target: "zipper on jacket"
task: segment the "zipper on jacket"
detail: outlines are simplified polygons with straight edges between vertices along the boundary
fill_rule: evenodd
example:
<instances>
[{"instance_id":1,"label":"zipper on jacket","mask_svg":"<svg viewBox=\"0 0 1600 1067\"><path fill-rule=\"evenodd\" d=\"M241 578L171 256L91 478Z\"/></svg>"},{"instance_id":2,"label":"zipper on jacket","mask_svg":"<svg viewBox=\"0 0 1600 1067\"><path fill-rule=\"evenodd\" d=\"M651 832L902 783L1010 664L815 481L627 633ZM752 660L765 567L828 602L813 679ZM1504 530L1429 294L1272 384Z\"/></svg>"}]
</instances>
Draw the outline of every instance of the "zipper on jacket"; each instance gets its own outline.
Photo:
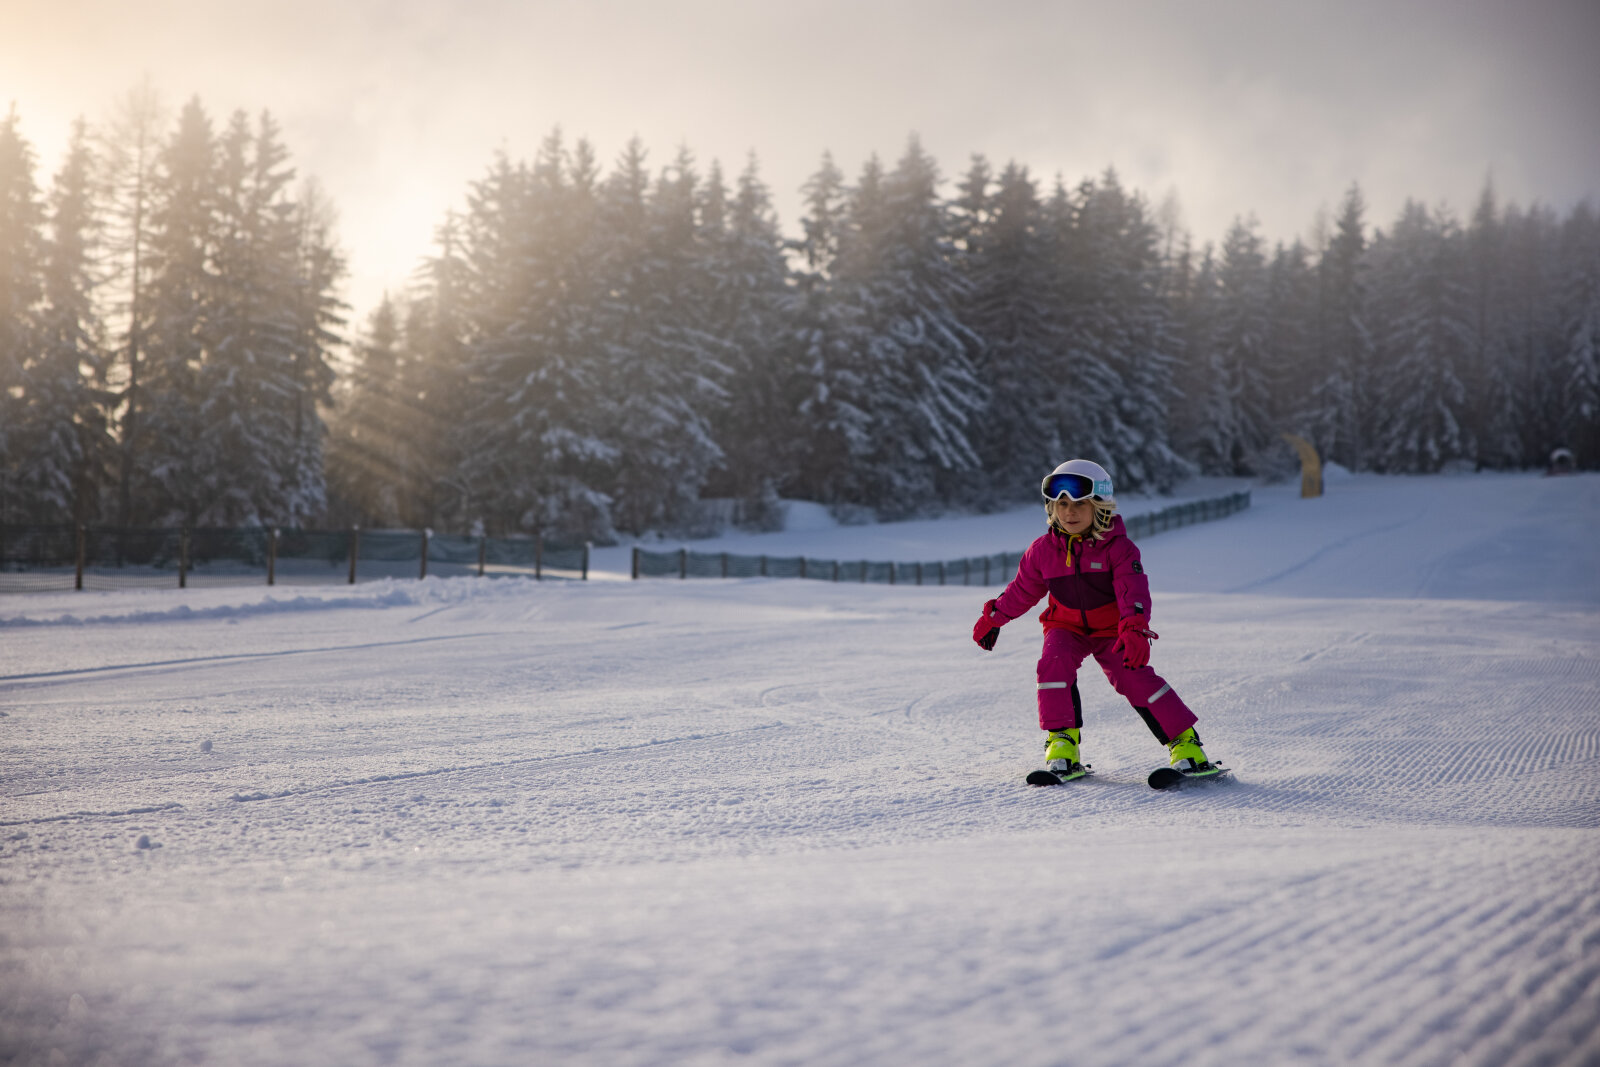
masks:
<instances>
[{"instance_id":1,"label":"zipper on jacket","mask_svg":"<svg viewBox=\"0 0 1600 1067\"><path fill-rule=\"evenodd\" d=\"M1069 562L1072 566L1074 581L1078 590L1080 605L1079 609L1084 635L1087 636L1091 633L1086 611L1081 605L1084 597L1081 564L1081 539L1074 535L1069 540L1068 548ZM1073 551L1076 546L1079 550L1078 557L1073 557Z\"/></svg>"}]
</instances>

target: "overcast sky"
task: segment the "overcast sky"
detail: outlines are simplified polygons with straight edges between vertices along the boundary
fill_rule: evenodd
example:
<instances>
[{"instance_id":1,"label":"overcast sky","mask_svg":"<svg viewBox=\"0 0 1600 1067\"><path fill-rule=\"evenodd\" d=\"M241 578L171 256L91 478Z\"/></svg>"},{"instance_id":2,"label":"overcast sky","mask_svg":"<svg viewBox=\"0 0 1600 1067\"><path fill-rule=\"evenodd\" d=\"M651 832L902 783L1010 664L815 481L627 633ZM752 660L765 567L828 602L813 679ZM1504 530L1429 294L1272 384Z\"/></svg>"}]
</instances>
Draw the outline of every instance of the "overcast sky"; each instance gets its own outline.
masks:
<instances>
[{"instance_id":1,"label":"overcast sky","mask_svg":"<svg viewBox=\"0 0 1600 1067\"><path fill-rule=\"evenodd\" d=\"M703 167L718 158L731 176L754 151L787 232L795 233L800 188L827 149L852 179L871 152L892 164L914 131L953 182L976 152L1072 183L1110 167L1157 205L1173 192L1197 240L1217 240L1234 217L1254 213L1269 241L1309 235L1318 209L1335 207L1352 180L1363 186L1371 222L1386 226L1409 195L1468 214L1487 176L1504 199L1566 209L1587 195L1600 206L1600 13L1597 0L1338 0L1154 0L1150 2L973 0L523 0L0 0L0 108L14 102L47 184L74 116L101 122L118 99L147 75L172 108L197 94L219 128L235 108L275 114L300 175L315 175L340 211L339 237L352 269L347 294L362 319L386 289L403 288L443 218L500 151L528 159L553 126L591 141L606 166L636 134L660 167L686 144Z\"/></svg>"}]
</instances>

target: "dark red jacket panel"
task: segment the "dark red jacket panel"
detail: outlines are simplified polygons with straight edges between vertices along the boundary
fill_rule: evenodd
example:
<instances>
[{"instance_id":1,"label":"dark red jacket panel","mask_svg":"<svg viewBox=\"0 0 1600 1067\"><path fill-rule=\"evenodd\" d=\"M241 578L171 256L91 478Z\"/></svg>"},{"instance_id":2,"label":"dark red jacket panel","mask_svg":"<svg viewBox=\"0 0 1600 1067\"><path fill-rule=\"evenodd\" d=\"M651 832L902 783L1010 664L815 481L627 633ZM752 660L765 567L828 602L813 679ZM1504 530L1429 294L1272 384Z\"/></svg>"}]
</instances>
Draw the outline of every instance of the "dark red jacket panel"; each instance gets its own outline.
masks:
<instances>
[{"instance_id":1,"label":"dark red jacket panel","mask_svg":"<svg viewBox=\"0 0 1600 1067\"><path fill-rule=\"evenodd\" d=\"M1047 596L1047 608L1039 617L1045 628L1062 628L1093 636L1115 636L1120 618L1137 614L1150 618L1150 593L1137 546L1127 537L1123 519L1115 517L1107 534L1099 540L1071 537L1053 529L1040 537L1024 552L1015 577L996 601L996 607L1006 618L1018 618Z\"/></svg>"}]
</instances>

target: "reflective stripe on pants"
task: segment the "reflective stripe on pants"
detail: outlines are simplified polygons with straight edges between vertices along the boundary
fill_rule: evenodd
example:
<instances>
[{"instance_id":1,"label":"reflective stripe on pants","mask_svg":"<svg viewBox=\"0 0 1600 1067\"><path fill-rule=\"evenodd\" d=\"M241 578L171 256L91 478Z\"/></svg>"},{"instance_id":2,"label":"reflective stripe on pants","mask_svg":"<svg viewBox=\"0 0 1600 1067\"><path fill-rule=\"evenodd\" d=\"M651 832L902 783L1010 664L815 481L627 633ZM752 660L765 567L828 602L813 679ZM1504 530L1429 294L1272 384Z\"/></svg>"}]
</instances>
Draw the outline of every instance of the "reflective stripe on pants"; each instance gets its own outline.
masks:
<instances>
[{"instance_id":1,"label":"reflective stripe on pants","mask_svg":"<svg viewBox=\"0 0 1600 1067\"><path fill-rule=\"evenodd\" d=\"M1128 700L1131 706L1148 708L1151 716L1168 737L1176 737L1197 722L1196 717L1171 687L1147 665L1136 669L1125 668L1120 655L1113 650L1115 637L1094 638L1058 628L1045 631L1043 647L1037 669L1039 717L1040 727L1047 730L1081 726L1081 706L1075 685L1078 667L1092 654L1114 690Z\"/></svg>"}]
</instances>

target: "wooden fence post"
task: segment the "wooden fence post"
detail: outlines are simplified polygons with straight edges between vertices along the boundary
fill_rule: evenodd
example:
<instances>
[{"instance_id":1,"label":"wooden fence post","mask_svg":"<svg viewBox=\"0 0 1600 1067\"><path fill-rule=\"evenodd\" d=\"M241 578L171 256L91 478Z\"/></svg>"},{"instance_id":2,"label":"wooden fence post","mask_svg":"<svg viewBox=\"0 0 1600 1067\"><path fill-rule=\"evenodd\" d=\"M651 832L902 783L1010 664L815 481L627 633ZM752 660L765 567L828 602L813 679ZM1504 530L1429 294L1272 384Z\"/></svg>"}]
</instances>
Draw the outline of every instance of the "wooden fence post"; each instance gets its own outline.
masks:
<instances>
[{"instance_id":1,"label":"wooden fence post","mask_svg":"<svg viewBox=\"0 0 1600 1067\"><path fill-rule=\"evenodd\" d=\"M688 562L688 550L685 548L680 548L679 557L680 575L680 579L686 580L687 576Z\"/></svg>"},{"instance_id":2,"label":"wooden fence post","mask_svg":"<svg viewBox=\"0 0 1600 1067\"><path fill-rule=\"evenodd\" d=\"M587 579L590 567L590 559L592 548L592 542L586 541L584 545L584 549L582 567L580 579L586 581Z\"/></svg>"},{"instance_id":3,"label":"wooden fence post","mask_svg":"<svg viewBox=\"0 0 1600 1067\"><path fill-rule=\"evenodd\" d=\"M799 557L799 577L804 580L807 576L807 564L806 557L803 555Z\"/></svg>"},{"instance_id":4,"label":"wooden fence post","mask_svg":"<svg viewBox=\"0 0 1600 1067\"><path fill-rule=\"evenodd\" d=\"M427 576L428 553L430 529L424 528L421 534L421 555L419 575L419 580L424 580Z\"/></svg>"},{"instance_id":5,"label":"wooden fence post","mask_svg":"<svg viewBox=\"0 0 1600 1067\"><path fill-rule=\"evenodd\" d=\"M720 554L721 577L727 578L729 571L729 554L725 551Z\"/></svg>"},{"instance_id":6,"label":"wooden fence post","mask_svg":"<svg viewBox=\"0 0 1600 1067\"><path fill-rule=\"evenodd\" d=\"M76 534L75 556L76 560L75 590L79 591L83 590L83 579L85 566L86 548L86 527L81 523L77 525Z\"/></svg>"},{"instance_id":7,"label":"wooden fence post","mask_svg":"<svg viewBox=\"0 0 1600 1067\"><path fill-rule=\"evenodd\" d=\"M179 559L178 584L180 589L186 588L187 574L189 562L189 529L183 526L180 530L179 545Z\"/></svg>"},{"instance_id":8,"label":"wooden fence post","mask_svg":"<svg viewBox=\"0 0 1600 1067\"><path fill-rule=\"evenodd\" d=\"M348 584L354 585L356 582L359 547L359 536L360 526L351 527L349 543L349 563Z\"/></svg>"},{"instance_id":9,"label":"wooden fence post","mask_svg":"<svg viewBox=\"0 0 1600 1067\"><path fill-rule=\"evenodd\" d=\"M268 549L267 582L269 586L275 585L275 567L279 534L278 528L271 528L268 533Z\"/></svg>"},{"instance_id":10,"label":"wooden fence post","mask_svg":"<svg viewBox=\"0 0 1600 1067\"><path fill-rule=\"evenodd\" d=\"M480 536L478 560L478 577L484 577L486 569L486 552L487 536L484 534Z\"/></svg>"},{"instance_id":11,"label":"wooden fence post","mask_svg":"<svg viewBox=\"0 0 1600 1067\"><path fill-rule=\"evenodd\" d=\"M542 580L542 560L544 549L544 538L542 530L536 535L535 550L535 574L536 580Z\"/></svg>"},{"instance_id":12,"label":"wooden fence post","mask_svg":"<svg viewBox=\"0 0 1600 1067\"><path fill-rule=\"evenodd\" d=\"M632 550L632 558L631 575L633 580L638 580L640 575L640 547L634 546Z\"/></svg>"}]
</instances>

